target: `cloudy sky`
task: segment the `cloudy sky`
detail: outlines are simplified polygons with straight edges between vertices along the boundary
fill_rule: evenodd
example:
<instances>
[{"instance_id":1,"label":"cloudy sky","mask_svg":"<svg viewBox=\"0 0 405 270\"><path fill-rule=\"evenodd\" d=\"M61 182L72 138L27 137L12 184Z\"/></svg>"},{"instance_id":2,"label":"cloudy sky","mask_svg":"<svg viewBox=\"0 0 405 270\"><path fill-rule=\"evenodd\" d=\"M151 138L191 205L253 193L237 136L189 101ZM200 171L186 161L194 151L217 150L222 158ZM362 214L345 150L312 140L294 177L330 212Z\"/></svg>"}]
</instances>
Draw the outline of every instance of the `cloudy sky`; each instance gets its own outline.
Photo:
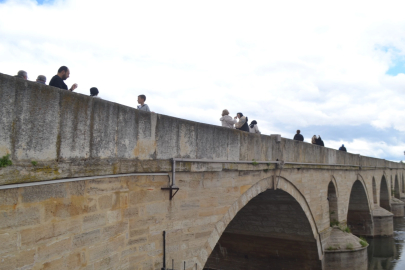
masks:
<instances>
[{"instance_id":1,"label":"cloudy sky","mask_svg":"<svg viewBox=\"0 0 405 270\"><path fill-rule=\"evenodd\" d=\"M338 148L343 142L349 152L397 161L404 160L405 142L405 68L405 17L403 13L403 1L340 1L333 4L329 1L198 1L58 0L54 1L14 0L0 0L0 72L14 76L19 69L27 70L30 81L42 74L50 79L61 65L67 65L72 73L66 84L78 83L77 93L89 94L89 87L98 87L102 98L133 107L137 105L137 95L144 94L152 111L181 118L217 125L223 109L227 108L234 115L241 111L252 120L256 119L263 134L278 134L291 139L299 128L308 142L313 134L321 135L327 147Z\"/></svg>"}]
</instances>

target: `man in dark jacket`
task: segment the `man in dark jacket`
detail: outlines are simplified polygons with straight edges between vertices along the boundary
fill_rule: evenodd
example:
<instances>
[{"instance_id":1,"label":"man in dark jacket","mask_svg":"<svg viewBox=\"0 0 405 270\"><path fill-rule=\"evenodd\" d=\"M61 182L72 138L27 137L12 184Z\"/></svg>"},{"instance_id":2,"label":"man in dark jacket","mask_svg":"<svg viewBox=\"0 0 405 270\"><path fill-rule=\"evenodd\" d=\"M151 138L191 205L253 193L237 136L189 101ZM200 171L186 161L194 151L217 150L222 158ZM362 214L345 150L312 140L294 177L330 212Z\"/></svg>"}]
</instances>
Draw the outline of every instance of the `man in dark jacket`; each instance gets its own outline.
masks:
<instances>
[{"instance_id":1,"label":"man in dark jacket","mask_svg":"<svg viewBox=\"0 0 405 270\"><path fill-rule=\"evenodd\" d=\"M304 139L303 135L300 134L300 130L297 130L297 135L296 133L293 139L296 140L300 141L304 141Z\"/></svg>"},{"instance_id":2,"label":"man in dark jacket","mask_svg":"<svg viewBox=\"0 0 405 270\"><path fill-rule=\"evenodd\" d=\"M69 79L70 71L66 66L63 66L59 68L57 75L53 76L49 84L49 86L53 86L61 89L68 90L68 88L66 84L64 82L68 77ZM77 84L76 83L72 85L72 86L69 90L69 91L73 91L77 88Z\"/></svg>"},{"instance_id":3,"label":"man in dark jacket","mask_svg":"<svg viewBox=\"0 0 405 270\"><path fill-rule=\"evenodd\" d=\"M347 152L346 148L345 147L343 143L342 145L339 149L340 151L344 151Z\"/></svg>"},{"instance_id":4,"label":"man in dark jacket","mask_svg":"<svg viewBox=\"0 0 405 270\"><path fill-rule=\"evenodd\" d=\"M316 144L320 146L324 146L324 143L319 134L318 137L316 140Z\"/></svg>"}]
</instances>

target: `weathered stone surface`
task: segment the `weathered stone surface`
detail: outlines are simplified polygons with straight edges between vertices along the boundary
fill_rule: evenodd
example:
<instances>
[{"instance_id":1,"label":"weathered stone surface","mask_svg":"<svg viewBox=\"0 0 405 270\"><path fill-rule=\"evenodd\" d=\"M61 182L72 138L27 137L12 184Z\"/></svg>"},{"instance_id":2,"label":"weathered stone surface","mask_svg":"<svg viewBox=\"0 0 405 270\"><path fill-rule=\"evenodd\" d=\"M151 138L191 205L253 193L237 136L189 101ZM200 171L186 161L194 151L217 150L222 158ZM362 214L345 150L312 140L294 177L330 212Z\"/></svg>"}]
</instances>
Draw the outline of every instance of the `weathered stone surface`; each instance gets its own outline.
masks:
<instances>
[{"instance_id":1,"label":"weathered stone surface","mask_svg":"<svg viewBox=\"0 0 405 270\"><path fill-rule=\"evenodd\" d=\"M81 231L81 220L75 219L70 219L62 221L39 225L28 228L20 231L21 244L24 248L34 246L54 240L54 238L62 236L62 237L72 235L79 234Z\"/></svg>"},{"instance_id":2,"label":"weathered stone surface","mask_svg":"<svg viewBox=\"0 0 405 270\"><path fill-rule=\"evenodd\" d=\"M72 95L67 91L63 91L60 95L60 102L61 106L60 111L60 128L59 155L58 159L63 160L89 158L90 156L90 147L91 125L91 120L93 103L93 99L83 95Z\"/></svg>"},{"instance_id":3,"label":"weathered stone surface","mask_svg":"<svg viewBox=\"0 0 405 270\"><path fill-rule=\"evenodd\" d=\"M66 253L69 253L71 249L72 243L71 238L67 238L57 241L53 242L52 244L48 244L44 245L38 247L37 255L39 260L45 261L52 257L59 257Z\"/></svg>"},{"instance_id":4,"label":"weathered stone surface","mask_svg":"<svg viewBox=\"0 0 405 270\"><path fill-rule=\"evenodd\" d=\"M22 200L24 203L28 203L38 201L42 201L46 200L50 198L62 198L66 197L66 187L64 183L59 183L61 184L46 185L40 186L34 186L25 188L22 194Z\"/></svg>"},{"instance_id":5,"label":"weathered stone surface","mask_svg":"<svg viewBox=\"0 0 405 270\"><path fill-rule=\"evenodd\" d=\"M17 247L18 241L18 237L17 232L8 232L6 233L0 233L0 242L2 247L0 250L0 256L3 252L4 253L14 252L18 250L18 245Z\"/></svg>"},{"instance_id":6,"label":"weathered stone surface","mask_svg":"<svg viewBox=\"0 0 405 270\"><path fill-rule=\"evenodd\" d=\"M118 116L117 139L117 158L125 158L130 159L137 158L134 152L134 150L137 144L138 130L138 126L137 119L138 111L128 107L124 106L119 106Z\"/></svg>"},{"instance_id":7,"label":"weathered stone surface","mask_svg":"<svg viewBox=\"0 0 405 270\"><path fill-rule=\"evenodd\" d=\"M100 237L100 229L84 233L77 235L73 238L73 246L75 247L79 247L88 246L95 243L95 242L99 241Z\"/></svg>"},{"instance_id":8,"label":"weathered stone surface","mask_svg":"<svg viewBox=\"0 0 405 270\"><path fill-rule=\"evenodd\" d=\"M57 144L59 131L60 117L54 117L59 115L59 95L60 91L56 91L49 87L40 87L39 84L31 83L16 79L15 90L16 97L15 106L15 120L13 124L15 132L13 136L14 144L12 157L18 160L35 161L48 161L57 159Z\"/></svg>"},{"instance_id":9,"label":"weathered stone surface","mask_svg":"<svg viewBox=\"0 0 405 270\"><path fill-rule=\"evenodd\" d=\"M90 154L92 158L98 158L103 159L107 158L116 157L116 148L118 117L117 119L119 108L115 104L104 100L98 99L94 99L93 103L92 120L92 130L91 135Z\"/></svg>"},{"instance_id":10,"label":"weathered stone surface","mask_svg":"<svg viewBox=\"0 0 405 270\"><path fill-rule=\"evenodd\" d=\"M88 215L83 218L83 231L90 230L99 227L104 226L106 223L106 214L104 213L100 214L98 214Z\"/></svg>"},{"instance_id":11,"label":"weathered stone surface","mask_svg":"<svg viewBox=\"0 0 405 270\"><path fill-rule=\"evenodd\" d=\"M15 124L15 104L16 94L15 89L16 89L15 85L17 78L12 78L8 76L2 76L0 75L0 137L0 157L4 156L13 152L13 141L14 133L15 129L13 127Z\"/></svg>"},{"instance_id":12,"label":"weathered stone surface","mask_svg":"<svg viewBox=\"0 0 405 270\"><path fill-rule=\"evenodd\" d=\"M11 189L7 190L0 190L0 209L3 207L11 205L16 205L18 202L18 189Z\"/></svg>"},{"instance_id":13,"label":"weathered stone surface","mask_svg":"<svg viewBox=\"0 0 405 270\"><path fill-rule=\"evenodd\" d=\"M32 225L39 224L40 222L40 213L39 208L35 207L30 207L32 208L18 208L14 210L4 211L0 211L0 229L4 229L12 227L19 226L19 227Z\"/></svg>"}]
</instances>

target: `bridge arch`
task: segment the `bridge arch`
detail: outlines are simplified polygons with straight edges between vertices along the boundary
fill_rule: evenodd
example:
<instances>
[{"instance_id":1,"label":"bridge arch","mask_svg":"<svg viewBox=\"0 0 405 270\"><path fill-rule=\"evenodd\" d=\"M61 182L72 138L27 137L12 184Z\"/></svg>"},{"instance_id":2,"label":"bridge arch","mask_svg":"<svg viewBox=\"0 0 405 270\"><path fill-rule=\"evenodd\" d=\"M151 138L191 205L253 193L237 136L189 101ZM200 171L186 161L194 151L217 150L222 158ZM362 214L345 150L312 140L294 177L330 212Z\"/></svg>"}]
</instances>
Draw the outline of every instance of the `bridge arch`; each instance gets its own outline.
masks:
<instances>
[{"instance_id":1,"label":"bridge arch","mask_svg":"<svg viewBox=\"0 0 405 270\"><path fill-rule=\"evenodd\" d=\"M205 264L208 267L212 267L212 260L218 262L218 254L228 254L229 250L220 243L225 243L228 247L235 243L231 239L243 239L245 234L254 238L256 232L251 230L247 233L246 229L256 221L249 223L253 218L248 216L249 210L256 215L260 215L261 221L267 222L272 228L268 226L257 227L263 235L259 238L255 238L255 244L262 238L283 234L284 235L292 234L292 238L285 241L295 241L294 237L301 237L300 242L305 243L304 238L308 241L307 246L300 249L301 254L294 254L304 256L311 261L312 265L310 269L321 269L321 261L323 257L323 252L319 233L317 229L314 217L304 196L288 179L280 177L274 189L274 183L272 178L267 178L258 182L241 195L238 200L234 202L222 219L217 223L207 242L201 250L198 256L198 263L202 268ZM293 221L296 227L290 227L286 228L282 226L278 227L274 222L278 223L281 219L285 222ZM280 257L284 256L281 250L272 250ZM282 218L276 219L270 212L277 215L282 215ZM240 237L231 237L232 232L234 234L241 233ZM301 220L303 228L299 229L299 221L294 220ZM302 250L306 250L304 255L302 255ZM298 231L301 235L293 233ZM287 253L292 253L290 248ZM241 269L247 269L245 265ZM250 244L252 241L244 243ZM275 241L270 242L275 245ZM267 214L262 215L263 211ZM271 229L275 229L274 233ZM249 238L245 237L245 241ZM243 244L242 248L247 244ZM242 255L246 257L249 255Z\"/></svg>"},{"instance_id":2,"label":"bridge arch","mask_svg":"<svg viewBox=\"0 0 405 270\"><path fill-rule=\"evenodd\" d=\"M368 197L367 190L363 180L360 178L362 180L357 180L353 183L350 195L348 208L347 221L348 226L354 235L373 236L374 231L373 222L370 204Z\"/></svg>"},{"instance_id":3,"label":"bridge arch","mask_svg":"<svg viewBox=\"0 0 405 270\"><path fill-rule=\"evenodd\" d=\"M390 198L388 186L385 175L383 175L380 184L380 207L381 207L389 211L391 211L390 200Z\"/></svg>"}]
</instances>

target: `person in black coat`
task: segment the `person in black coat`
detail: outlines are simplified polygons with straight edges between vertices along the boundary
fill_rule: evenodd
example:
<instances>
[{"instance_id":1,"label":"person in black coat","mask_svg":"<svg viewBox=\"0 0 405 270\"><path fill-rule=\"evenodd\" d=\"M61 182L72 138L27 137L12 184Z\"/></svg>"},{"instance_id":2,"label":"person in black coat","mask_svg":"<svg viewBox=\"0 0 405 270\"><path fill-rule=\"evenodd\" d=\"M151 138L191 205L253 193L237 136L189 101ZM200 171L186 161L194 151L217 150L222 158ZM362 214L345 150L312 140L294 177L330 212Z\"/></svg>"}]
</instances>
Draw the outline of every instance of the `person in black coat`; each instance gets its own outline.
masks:
<instances>
[{"instance_id":1,"label":"person in black coat","mask_svg":"<svg viewBox=\"0 0 405 270\"><path fill-rule=\"evenodd\" d=\"M236 119L238 118L240 120L236 123L235 124L235 128L243 131L250 132L248 122L248 117L243 115L243 113L239 112L236 114L238 115L233 118Z\"/></svg>"},{"instance_id":2,"label":"person in black coat","mask_svg":"<svg viewBox=\"0 0 405 270\"><path fill-rule=\"evenodd\" d=\"M303 135L300 134L300 130L297 130L297 135L296 133L293 139L296 140L300 141L304 141L304 139Z\"/></svg>"},{"instance_id":3,"label":"person in black coat","mask_svg":"<svg viewBox=\"0 0 405 270\"><path fill-rule=\"evenodd\" d=\"M318 137L316 140L316 144L320 146L324 146L324 143L319 134Z\"/></svg>"},{"instance_id":4,"label":"person in black coat","mask_svg":"<svg viewBox=\"0 0 405 270\"><path fill-rule=\"evenodd\" d=\"M342 146L338 149L341 151L347 152L347 151L345 147L343 143Z\"/></svg>"}]
</instances>

